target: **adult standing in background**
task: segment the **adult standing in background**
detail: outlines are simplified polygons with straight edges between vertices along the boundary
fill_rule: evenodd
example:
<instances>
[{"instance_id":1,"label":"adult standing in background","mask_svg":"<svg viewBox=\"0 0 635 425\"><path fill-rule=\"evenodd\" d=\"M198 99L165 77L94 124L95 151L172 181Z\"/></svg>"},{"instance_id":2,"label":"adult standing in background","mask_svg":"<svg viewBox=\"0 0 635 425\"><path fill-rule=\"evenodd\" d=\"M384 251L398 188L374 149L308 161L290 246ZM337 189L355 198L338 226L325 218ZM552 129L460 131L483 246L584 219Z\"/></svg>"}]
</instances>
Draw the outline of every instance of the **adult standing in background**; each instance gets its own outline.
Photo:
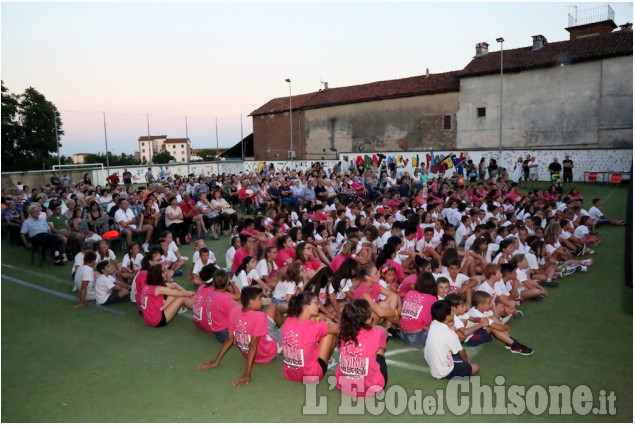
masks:
<instances>
[{"instance_id":1,"label":"adult standing in background","mask_svg":"<svg viewBox=\"0 0 635 425\"><path fill-rule=\"evenodd\" d=\"M154 177L152 172L151 167L148 167L148 169L146 173L145 174L145 178L147 183L153 182L154 181Z\"/></svg>"},{"instance_id":2,"label":"adult standing in background","mask_svg":"<svg viewBox=\"0 0 635 425\"><path fill-rule=\"evenodd\" d=\"M566 154L565 159L562 164L563 168L563 181L566 182L572 182L573 178L573 170L574 166L573 162L570 158L570 154Z\"/></svg>"},{"instance_id":3,"label":"adult standing in background","mask_svg":"<svg viewBox=\"0 0 635 425\"><path fill-rule=\"evenodd\" d=\"M529 179L532 181L538 181L538 168L539 166L536 160L536 156L532 156L530 160L528 165L529 169Z\"/></svg>"},{"instance_id":4,"label":"adult standing in background","mask_svg":"<svg viewBox=\"0 0 635 425\"><path fill-rule=\"evenodd\" d=\"M516 163L515 162L511 177L512 182L519 184L522 178L524 163L522 157L519 156Z\"/></svg>"},{"instance_id":5,"label":"adult standing in background","mask_svg":"<svg viewBox=\"0 0 635 425\"><path fill-rule=\"evenodd\" d=\"M487 165L485 162L485 157L482 157L480 161L478 166L479 180L484 180L486 175Z\"/></svg>"},{"instance_id":6,"label":"adult standing in background","mask_svg":"<svg viewBox=\"0 0 635 425\"><path fill-rule=\"evenodd\" d=\"M529 181L530 171L530 167L529 165L531 161L531 155L527 154L526 158L523 162L523 166L522 167L523 171L523 175L525 182Z\"/></svg>"},{"instance_id":7,"label":"adult standing in background","mask_svg":"<svg viewBox=\"0 0 635 425\"><path fill-rule=\"evenodd\" d=\"M553 184L556 174L559 178L560 173L562 170L562 165L559 163L557 158L554 158L553 162L548 166L548 169L550 173L550 180Z\"/></svg>"},{"instance_id":8,"label":"adult standing in background","mask_svg":"<svg viewBox=\"0 0 635 425\"><path fill-rule=\"evenodd\" d=\"M498 177L499 172L497 163L496 159L491 158L489 164L487 168L489 173L489 178L496 180Z\"/></svg>"}]
</instances>

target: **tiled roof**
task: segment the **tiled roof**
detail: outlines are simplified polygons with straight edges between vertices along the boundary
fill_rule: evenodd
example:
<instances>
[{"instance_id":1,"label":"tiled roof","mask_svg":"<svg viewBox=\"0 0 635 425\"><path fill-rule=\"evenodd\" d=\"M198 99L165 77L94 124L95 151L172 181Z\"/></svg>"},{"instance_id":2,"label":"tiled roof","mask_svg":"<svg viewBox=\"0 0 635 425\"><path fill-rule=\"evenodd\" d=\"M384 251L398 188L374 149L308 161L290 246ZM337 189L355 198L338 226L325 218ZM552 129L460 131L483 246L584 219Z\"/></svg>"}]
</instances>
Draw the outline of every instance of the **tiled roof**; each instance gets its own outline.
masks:
<instances>
[{"instance_id":1,"label":"tiled roof","mask_svg":"<svg viewBox=\"0 0 635 425\"><path fill-rule=\"evenodd\" d=\"M557 66L612 57L632 55L633 49L633 33L629 31L617 31L611 33L546 44L542 49L533 52L531 47L503 50L503 64L504 72L517 72L530 69ZM495 51L474 59L459 73L460 77L475 76L500 73L500 51Z\"/></svg>"},{"instance_id":2,"label":"tiled roof","mask_svg":"<svg viewBox=\"0 0 635 425\"><path fill-rule=\"evenodd\" d=\"M169 138L165 140L165 144L171 144L169 143L175 144L179 144L188 143L190 139L186 138Z\"/></svg>"},{"instance_id":3,"label":"tiled roof","mask_svg":"<svg viewBox=\"0 0 635 425\"><path fill-rule=\"evenodd\" d=\"M292 110L313 108L401 97L459 91L458 71L444 73L425 75L400 79L376 82L360 85L337 88L333 88L311 93L292 96ZM289 97L280 97L272 100L251 113L252 116L289 111Z\"/></svg>"},{"instance_id":4,"label":"tiled roof","mask_svg":"<svg viewBox=\"0 0 635 425\"><path fill-rule=\"evenodd\" d=\"M159 139L166 139L167 137L167 135L160 135L158 136L143 136L139 137L138 141L149 141Z\"/></svg>"}]
</instances>

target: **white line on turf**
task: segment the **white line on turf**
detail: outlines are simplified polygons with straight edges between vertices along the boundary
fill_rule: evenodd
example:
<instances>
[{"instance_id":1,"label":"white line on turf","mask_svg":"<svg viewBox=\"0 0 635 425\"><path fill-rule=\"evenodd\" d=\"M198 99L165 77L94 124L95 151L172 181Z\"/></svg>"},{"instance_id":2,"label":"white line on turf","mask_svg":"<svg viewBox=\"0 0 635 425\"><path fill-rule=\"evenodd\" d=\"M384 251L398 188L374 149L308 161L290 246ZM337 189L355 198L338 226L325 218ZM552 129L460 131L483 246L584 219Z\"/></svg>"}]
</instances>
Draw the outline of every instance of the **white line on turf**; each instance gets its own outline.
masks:
<instances>
[{"instance_id":1,"label":"white line on turf","mask_svg":"<svg viewBox=\"0 0 635 425\"><path fill-rule=\"evenodd\" d=\"M67 294L37 285L33 283L24 281L13 277L2 274L1 278L12 282L19 285L33 289L65 299L72 301L78 301L78 297ZM121 316L128 314L126 312L114 309L104 306L98 305L91 303L85 304L90 307L94 307L98 309L112 313Z\"/></svg>"},{"instance_id":2,"label":"white line on turf","mask_svg":"<svg viewBox=\"0 0 635 425\"><path fill-rule=\"evenodd\" d=\"M419 371L425 373L429 372L429 368L426 366L418 365L410 363L397 361L395 360L390 359L386 359L386 364L392 366L400 367L409 370L414 370Z\"/></svg>"},{"instance_id":3,"label":"white line on turf","mask_svg":"<svg viewBox=\"0 0 635 425\"><path fill-rule=\"evenodd\" d=\"M73 282L70 275L68 280L64 280L50 275L38 272L28 269L24 269L11 265L5 264L0 265L4 268L5 267L9 269L18 270L21 272L26 272L33 275L50 280L58 282L67 284L72 287Z\"/></svg>"},{"instance_id":4,"label":"white line on turf","mask_svg":"<svg viewBox=\"0 0 635 425\"><path fill-rule=\"evenodd\" d=\"M412 352L416 351L420 352L424 351L413 347L408 347L406 348L398 349L394 350L390 350L385 353L385 357L389 357L403 353L408 352Z\"/></svg>"}]
</instances>

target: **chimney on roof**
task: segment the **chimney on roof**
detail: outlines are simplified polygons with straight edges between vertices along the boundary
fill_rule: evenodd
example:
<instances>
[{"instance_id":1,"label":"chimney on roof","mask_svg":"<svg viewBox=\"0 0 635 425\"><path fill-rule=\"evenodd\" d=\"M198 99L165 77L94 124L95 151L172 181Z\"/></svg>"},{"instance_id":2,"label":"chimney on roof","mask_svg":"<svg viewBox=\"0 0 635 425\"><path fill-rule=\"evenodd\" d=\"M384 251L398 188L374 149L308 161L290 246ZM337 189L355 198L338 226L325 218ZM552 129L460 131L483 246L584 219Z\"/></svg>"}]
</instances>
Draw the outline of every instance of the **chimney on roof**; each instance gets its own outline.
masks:
<instances>
[{"instance_id":1,"label":"chimney on roof","mask_svg":"<svg viewBox=\"0 0 635 425\"><path fill-rule=\"evenodd\" d=\"M570 34L570 40L572 40L605 34L611 33L617 26L612 19L608 19L603 21L597 22L565 28Z\"/></svg>"},{"instance_id":2,"label":"chimney on roof","mask_svg":"<svg viewBox=\"0 0 635 425\"><path fill-rule=\"evenodd\" d=\"M485 42L481 42L476 44L476 53L475 58L481 57L487 54L488 54L488 48L489 44Z\"/></svg>"},{"instance_id":3,"label":"chimney on roof","mask_svg":"<svg viewBox=\"0 0 635 425\"><path fill-rule=\"evenodd\" d=\"M429 68L426 68L426 77L429 77L430 73L429 72Z\"/></svg>"},{"instance_id":4,"label":"chimney on roof","mask_svg":"<svg viewBox=\"0 0 635 425\"><path fill-rule=\"evenodd\" d=\"M532 36L533 40L533 46L532 51L536 51L542 49L547 43L547 39L542 35L534 35L536 36Z\"/></svg>"},{"instance_id":5,"label":"chimney on roof","mask_svg":"<svg viewBox=\"0 0 635 425\"><path fill-rule=\"evenodd\" d=\"M621 31L630 32L632 32L632 28L633 24L628 22L620 26L621 30Z\"/></svg>"},{"instance_id":6,"label":"chimney on roof","mask_svg":"<svg viewBox=\"0 0 635 425\"><path fill-rule=\"evenodd\" d=\"M324 82L324 90L328 90L328 82Z\"/></svg>"}]
</instances>

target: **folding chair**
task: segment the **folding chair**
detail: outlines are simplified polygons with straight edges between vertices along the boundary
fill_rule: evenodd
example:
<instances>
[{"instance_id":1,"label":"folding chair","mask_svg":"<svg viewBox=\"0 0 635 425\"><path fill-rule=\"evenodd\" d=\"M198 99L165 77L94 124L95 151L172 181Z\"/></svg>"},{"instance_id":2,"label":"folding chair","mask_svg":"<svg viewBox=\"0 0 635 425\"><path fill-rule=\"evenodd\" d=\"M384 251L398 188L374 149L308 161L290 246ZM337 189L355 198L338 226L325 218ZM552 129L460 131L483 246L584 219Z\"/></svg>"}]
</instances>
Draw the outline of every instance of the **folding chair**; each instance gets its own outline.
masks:
<instances>
[{"instance_id":1,"label":"folding chair","mask_svg":"<svg viewBox=\"0 0 635 425\"><path fill-rule=\"evenodd\" d=\"M597 182L597 173L595 172L588 172L587 177L587 181L590 182Z\"/></svg>"},{"instance_id":2,"label":"folding chair","mask_svg":"<svg viewBox=\"0 0 635 425\"><path fill-rule=\"evenodd\" d=\"M622 182L622 174L620 173L613 173L610 178L610 182L613 183L618 184Z\"/></svg>"}]
</instances>

